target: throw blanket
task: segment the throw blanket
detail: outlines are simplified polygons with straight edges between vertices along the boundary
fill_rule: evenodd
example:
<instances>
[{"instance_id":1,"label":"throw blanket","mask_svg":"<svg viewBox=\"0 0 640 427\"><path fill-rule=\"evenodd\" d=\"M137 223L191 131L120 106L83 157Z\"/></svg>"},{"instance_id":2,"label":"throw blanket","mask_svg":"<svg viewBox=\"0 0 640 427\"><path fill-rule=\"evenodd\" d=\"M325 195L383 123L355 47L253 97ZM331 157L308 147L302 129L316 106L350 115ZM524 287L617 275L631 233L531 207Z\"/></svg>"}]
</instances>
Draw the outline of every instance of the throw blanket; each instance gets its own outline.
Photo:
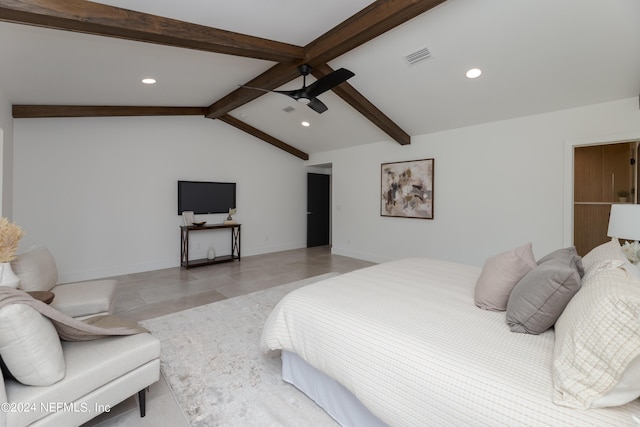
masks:
<instances>
[{"instance_id":1,"label":"throw blanket","mask_svg":"<svg viewBox=\"0 0 640 427\"><path fill-rule=\"evenodd\" d=\"M126 321L115 316L107 315L102 315L83 320L79 320L71 317L57 310L42 302L35 299L23 291L3 286L0 286L0 309L10 304L24 304L33 308L51 320L61 339L67 341L83 341L99 339L110 336L129 335L140 333L148 332L148 330L134 323Z\"/></svg>"}]
</instances>

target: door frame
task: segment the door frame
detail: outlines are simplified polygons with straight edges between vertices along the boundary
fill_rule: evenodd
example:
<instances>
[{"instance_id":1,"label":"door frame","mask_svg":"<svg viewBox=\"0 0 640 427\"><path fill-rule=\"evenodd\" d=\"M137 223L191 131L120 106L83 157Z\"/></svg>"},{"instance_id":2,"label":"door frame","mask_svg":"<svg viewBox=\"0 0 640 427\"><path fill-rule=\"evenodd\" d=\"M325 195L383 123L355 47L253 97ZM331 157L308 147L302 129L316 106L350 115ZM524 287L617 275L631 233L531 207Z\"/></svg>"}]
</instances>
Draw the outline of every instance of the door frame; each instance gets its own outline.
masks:
<instances>
[{"instance_id":1,"label":"door frame","mask_svg":"<svg viewBox=\"0 0 640 427\"><path fill-rule=\"evenodd\" d=\"M574 214L573 208L574 198L573 192L574 164L574 148L582 146L599 145L622 143L626 143L640 141L640 131L635 133L599 136L600 137L579 138L565 139L564 150L564 178L563 201L563 246L566 247L573 245L573 230L574 226L573 222Z\"/></svg>"},{"instance_id":2,"label":"door frame","mask_svg":"<svg viewBox=\"0 0 640 427\"><path fill-rule=\"evenodd\" d=\"M333 178L332 163L319 165L307 166L305 170L305 181L309 173L318 174L329 175L329 204L328 208L329 212L329 241L328 245L331 246L332 244L332 236L333 216L333 212L332 208L333 204ZM305 213L307 206L305 203ZM305 228L305 234L307 231Z\"/></svg>"}]
</instances>

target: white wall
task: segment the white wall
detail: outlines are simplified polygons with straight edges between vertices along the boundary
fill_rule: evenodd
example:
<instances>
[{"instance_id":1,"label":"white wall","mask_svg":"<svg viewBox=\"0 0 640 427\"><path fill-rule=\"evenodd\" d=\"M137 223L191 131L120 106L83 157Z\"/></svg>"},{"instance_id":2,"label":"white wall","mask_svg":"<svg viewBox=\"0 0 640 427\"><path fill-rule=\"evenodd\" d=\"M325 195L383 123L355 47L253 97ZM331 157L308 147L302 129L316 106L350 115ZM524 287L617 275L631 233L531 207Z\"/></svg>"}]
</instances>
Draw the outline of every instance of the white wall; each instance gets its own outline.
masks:
<instances>
[{"instance_id":1,"label":"white wall","mask_svg":"<svg viewBox=\"0 0 640 427\"><path fill-rule=\"evenodd\" d=\"M0 211L2 216L12 218L12 208L13 158L13 128L12 105L0 89Z\"/></svg>"},{"instance_id":2,"label":"white wall","mask_svg":"<svg viewBox=\"0 0 640 427\"><path fill-rule=\"evenodd\" d=\"M18 119L14 123L15 142L14 183L14 220L27 231L18 251L23 251L31 245L42 244L48 247L56 258L61 282L65 282L175 266L179 265L180 251L179 226L182 220L177 214L177 180L228 181L237 183L237 220L242 223L242 256L304 247L306 235L306 169L303 161L220 122L197 117L151 117L144 118ZM228 231L192 233L192 257L204 257L209 246L213 244L218 254L230 253L230 239ZM197 219L221 223L227 215L201 215Z\"/></svg>"},{"instance_id":3,"label":"white wall","mask_svg":"<svg viewBox=\"0 0 640 427\"><path fill-rule=\"evenodd\" d=\"M572 195L566 182L572 162L564 158L572 141L615 141L620 134L640 138L640 114L637 98L413 137L412 145L403 147L389 141L313 155L307 163L221 123L196 117L67 119L20 119L14 121L14 219L28 232L21 244L21 251L33 244L45 244L56 256L62 282L175 266L179 264L179 217L176 211L176 181L180 179L238 181L238 219L243 225L242 247L244 256L305 246L306 166L332 165L332 252L378 262L410 256L426 256L480 265L488 256L532 240L536 257L571 243L565 220ZM380 163L424 158L435 158L435 220L380 217ZM205 254L211 238L203 236L194 243L197 256ZM227 235L213 238L217 253L222 254L228 245ZM202 217L209 222L221 222L225 215Z\"/></svg>"},{"instance_id":4,"label":"white wall","mask_svg":"<svg viewBox=\"0 0 640 427\"><path fill-rule=\"evenodd\" d=\"M637 97L620 101L413 137L411 146L403 146L387 142L312 155L308 165L331 163L333 176L332 248L334 253L380 262L410 256L426 256L482 266L487 257L530 241L537 257L571 243L571 233L565 233L564 210L571 208L571 186L565 186L566 167L564 158L566 145L571 141L590 140L610 141L622 134L640 136L640 113ZM434 220L380 217L380 163L419 159L434 158Z\"/></svg>"}]
</instances>

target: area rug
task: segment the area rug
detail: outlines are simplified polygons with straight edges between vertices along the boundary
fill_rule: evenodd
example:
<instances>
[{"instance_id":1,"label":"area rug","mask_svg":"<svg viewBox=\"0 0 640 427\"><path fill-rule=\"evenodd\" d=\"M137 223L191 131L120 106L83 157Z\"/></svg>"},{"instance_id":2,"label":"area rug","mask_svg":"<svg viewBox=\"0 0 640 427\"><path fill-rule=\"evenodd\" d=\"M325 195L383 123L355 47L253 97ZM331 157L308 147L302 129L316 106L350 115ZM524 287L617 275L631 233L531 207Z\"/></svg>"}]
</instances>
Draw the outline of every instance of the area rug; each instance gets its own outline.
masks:
<instances>
[{"instance_id":1,"label":"area rug","mask_svg":"<svg viewBox=\"0 0 640 427\"><path fill-rule=\"evenodd\" d=\"M283 426L300 427L337 426L336 422L311 400L294 387L281 379L281 364L279 353L263 354L259 347L263 325L278 301L289 292L297 288L340 274L330 273L318 276L140 322L146 328L161 341L161 369L178 403L192 426Z\"/></svg>"}]
</instances>

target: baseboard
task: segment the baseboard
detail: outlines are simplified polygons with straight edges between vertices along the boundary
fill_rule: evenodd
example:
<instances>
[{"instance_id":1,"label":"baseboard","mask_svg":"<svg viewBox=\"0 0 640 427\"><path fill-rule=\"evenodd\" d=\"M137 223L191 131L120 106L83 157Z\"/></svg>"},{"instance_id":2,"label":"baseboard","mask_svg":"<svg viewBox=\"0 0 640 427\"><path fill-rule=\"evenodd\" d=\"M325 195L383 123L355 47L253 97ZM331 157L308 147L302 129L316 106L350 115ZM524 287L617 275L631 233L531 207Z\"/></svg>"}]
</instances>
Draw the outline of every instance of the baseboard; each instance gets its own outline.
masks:
<instances>
[{"instance_id":1,"label":"baseboard","mask_svg":"<svg viewBox=\"0 0 640 427\"><path fill-rule=\"evenodd\" d=\"M376 263L381 263L391 261L396 258L387 257L365 252L357 251L340 247L332 246L332 254L344 256L363 260Z\"/></svg>"},{"instance_id":2,"label":"baseboard","mask_svg":"<svg viewBox=\"0 0 640 427\"><path fill-rule=\"evenodd\" d=\"M58 278L58 283L70 283L80 281L99 279L130 274L175 267L179 266L180 264L178 259L167 260L136 264L124 265L117 266L106 268L63 273L59 273Z\"/></svg>"},{"instance_id":3,"label":"baseboard","mask_svg":"<svg viewBox=\"0 0 640 427\"><path fill-rule=\"evenodd\" d=\"M58 279L58 283L68 283L89 280L99 279L111 277L169 268L179 267L180 263L179 259L168 259L164 260L136 264L122 265L99 269L70 272L59 272ZM298 242L288 244L264 246L248 249L242 249L241 253L242 257L299 249L306 247L305 242ZM203 253L191 253L190 259L206 258L206 251L200 251ZM226 254L219 253L218 256Z\"/></svg>"}]
</instances>

